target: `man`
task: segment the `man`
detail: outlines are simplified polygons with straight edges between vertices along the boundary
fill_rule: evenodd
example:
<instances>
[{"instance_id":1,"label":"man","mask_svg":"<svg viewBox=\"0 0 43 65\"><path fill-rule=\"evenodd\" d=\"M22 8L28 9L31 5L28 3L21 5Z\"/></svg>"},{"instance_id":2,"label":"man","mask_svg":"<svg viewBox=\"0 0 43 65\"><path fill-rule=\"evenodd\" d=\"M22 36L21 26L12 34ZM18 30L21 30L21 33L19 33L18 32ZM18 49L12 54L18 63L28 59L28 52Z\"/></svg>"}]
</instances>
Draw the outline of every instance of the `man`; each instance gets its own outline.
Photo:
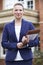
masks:
<instances>
[{"instance_id":1,"label":"man","mask_svg":"<svg viewBox=\"0 0 43 65\"><path fill-rule=\"evenodd\" d=\"M14 20L10 23L6 24L3 30L2 41L2 47L8 49L7 52L5 62L6 60L6 65L32 65L32 57L33 59L32 54L31 47L37 46L39 43L38 36L36 36L34 40L30 40L29 37L25 37L26 33L30 30L34 30L35 28L32 23L27 21L23 19L24 8L22 4L20 3L16 3L14 6L13 10ZM25 44L24 42L25 40Z\"/></svg>"}]
</instances>

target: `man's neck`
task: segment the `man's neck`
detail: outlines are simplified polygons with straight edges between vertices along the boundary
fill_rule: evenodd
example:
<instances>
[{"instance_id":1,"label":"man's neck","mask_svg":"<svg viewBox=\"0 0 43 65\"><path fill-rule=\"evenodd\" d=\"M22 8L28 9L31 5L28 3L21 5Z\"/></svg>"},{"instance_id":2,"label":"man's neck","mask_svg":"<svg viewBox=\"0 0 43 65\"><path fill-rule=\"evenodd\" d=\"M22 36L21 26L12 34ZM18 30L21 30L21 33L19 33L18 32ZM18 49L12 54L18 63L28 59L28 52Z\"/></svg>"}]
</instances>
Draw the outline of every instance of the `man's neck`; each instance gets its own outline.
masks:
<instances>
[{"instance_id":1,"label":"man's neck","mask_svg":"<svg viewBox=\"0 0 43 65\"><path fill-rule=\"evenodd\" d=\"M21 19L15 19L15 22L21 22L23 20Z\"/></svg>"},{"instance_id":2,"label":"man's neck","mask_svg":"<svg viewBox=\"0 0 43 65\"><path fill-rule=\"evenodd\" d=\"M15 19L15 24L20 25L21 25L22 19Z\"/></svg>"}]
</instances>

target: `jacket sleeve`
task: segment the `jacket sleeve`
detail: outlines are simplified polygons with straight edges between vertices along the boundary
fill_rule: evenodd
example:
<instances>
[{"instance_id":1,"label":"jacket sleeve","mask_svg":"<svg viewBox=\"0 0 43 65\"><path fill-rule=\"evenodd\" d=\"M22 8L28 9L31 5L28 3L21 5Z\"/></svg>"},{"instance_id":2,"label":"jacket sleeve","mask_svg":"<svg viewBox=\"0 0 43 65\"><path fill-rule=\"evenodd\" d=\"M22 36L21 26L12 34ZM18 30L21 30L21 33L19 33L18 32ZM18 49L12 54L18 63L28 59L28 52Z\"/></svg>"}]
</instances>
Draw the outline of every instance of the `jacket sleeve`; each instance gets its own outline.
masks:
<instances>
[{"instance_id":1,"label":"jacket sleeve","mask_svg":"<svg viewBox=\"0 0 43 65\"><path fill-rule=\"evenodd\" d=\"M31 47L33 47L39 45L39 40L38 35L37 35L34 40L29 40L28 46ZM31 22L30 26L30 30L34 30L35 28L33 24ZM32 36L32 38L33 38L33 37Z\"/></svg>"},{"instance_id":2,"label":"jacket sleeve","mask_svg":"<svg viewBox=\"0 0 43 65\"><path fill-rule=\"evenodd\" d=\"M17 43L15 42L11 42L13 43L9 42L9 36L6 24L3 30L2 38L2 42L1 43L3 48L9 49L13 49L17 48Z\"/></svg>"},{"instance_id":3,"label":"jacket sleeve","mask_svg":"<svg viewBox=\"0 0 43 65\"><path fill-rule=\"evenodd\" d=\"M39 45L39 42L38 35L34 40L30 40L28 44L29 47L33 47Z\"/></svg>"}]
</instances>

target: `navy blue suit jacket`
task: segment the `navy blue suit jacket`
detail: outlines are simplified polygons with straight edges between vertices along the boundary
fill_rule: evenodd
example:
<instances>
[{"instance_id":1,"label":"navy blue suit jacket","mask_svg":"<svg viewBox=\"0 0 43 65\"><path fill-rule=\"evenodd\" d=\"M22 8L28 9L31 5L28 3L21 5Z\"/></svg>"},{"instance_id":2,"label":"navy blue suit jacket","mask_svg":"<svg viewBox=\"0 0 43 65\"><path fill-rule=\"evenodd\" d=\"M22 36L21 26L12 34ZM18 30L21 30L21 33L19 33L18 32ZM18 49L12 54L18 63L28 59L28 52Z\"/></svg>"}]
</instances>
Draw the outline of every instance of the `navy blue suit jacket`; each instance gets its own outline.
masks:
<instances>
[{"instance_id":1,"label":"navy blue suit jacket","mask_svg":"<svg viewBox=\"0 0 43 65\"><path fill-rule=\"evenodd\" d=\"M39 43L38 37L37 36L34 40L30 40L27 47L27 44L24 48L20 49L17 48L17 43L20 42L21 42L23 36L25 36L28 30L30 30L34 29L34 27L32 23L23 19L22 20L22 21L20 33L19 42L17 39L15 31L15 21L14 20L10 23L6 24L3 31L2 40L2 47L8 49L6 55L6 61L14 61L14 59L15 59L18 49L21 55L24 60L32 59L32 53L30 47L37 46Z\"/></svg>"}]
</instances>

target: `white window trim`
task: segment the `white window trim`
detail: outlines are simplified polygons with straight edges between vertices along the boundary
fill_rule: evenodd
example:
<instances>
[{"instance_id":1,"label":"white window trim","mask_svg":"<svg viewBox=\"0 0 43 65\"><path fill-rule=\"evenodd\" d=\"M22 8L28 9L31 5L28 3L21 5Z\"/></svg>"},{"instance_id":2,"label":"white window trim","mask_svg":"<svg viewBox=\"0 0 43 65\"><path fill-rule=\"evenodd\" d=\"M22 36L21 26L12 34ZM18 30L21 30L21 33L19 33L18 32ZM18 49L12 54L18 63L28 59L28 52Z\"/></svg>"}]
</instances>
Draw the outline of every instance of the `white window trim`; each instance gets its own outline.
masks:
<instances>
[{"instance_id":1,"label":"white window trim","mask_svg":"<svg viewBox=\"0 0 43 65\"><path fill-rule=\"evenodd\" d=\"M33 4L34 2L33 6L33 10L35 10L35 0L33 0Z\"/></svg>"}]
</instances>

